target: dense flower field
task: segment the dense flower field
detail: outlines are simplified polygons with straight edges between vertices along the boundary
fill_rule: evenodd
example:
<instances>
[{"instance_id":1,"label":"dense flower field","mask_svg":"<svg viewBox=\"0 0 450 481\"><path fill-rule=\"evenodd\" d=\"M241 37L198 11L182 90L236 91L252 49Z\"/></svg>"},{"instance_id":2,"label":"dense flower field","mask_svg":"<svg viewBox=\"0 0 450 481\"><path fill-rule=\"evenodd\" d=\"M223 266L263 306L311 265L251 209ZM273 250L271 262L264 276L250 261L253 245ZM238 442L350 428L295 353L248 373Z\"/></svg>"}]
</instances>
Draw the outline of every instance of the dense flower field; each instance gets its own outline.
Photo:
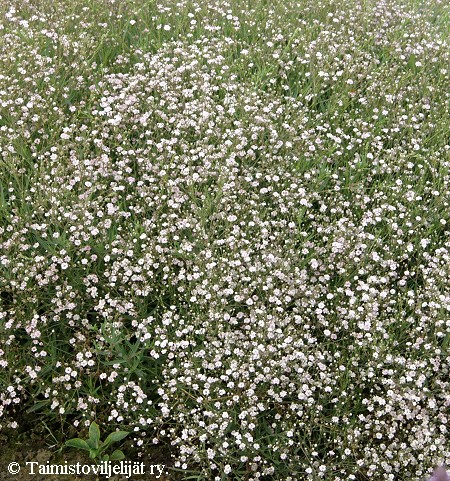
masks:
<instances>
[{"instance_id":1,"label":"dense flower field","mask_svg":"<svg viewBox=\"0 0 450 481\"><path fill-rule=\"evenodd\" d=\"M91 422L133 431L134 445L148 451L154 443L171 446L175 465L200 480L357 481L421 481L435 464L450 461L450 281L450 97L449 2L437 0L179 0L3 0L0 8L0 425L15 430L28 415L56 430L74 426L82 433Z\"/></svg>"}]
</instances>

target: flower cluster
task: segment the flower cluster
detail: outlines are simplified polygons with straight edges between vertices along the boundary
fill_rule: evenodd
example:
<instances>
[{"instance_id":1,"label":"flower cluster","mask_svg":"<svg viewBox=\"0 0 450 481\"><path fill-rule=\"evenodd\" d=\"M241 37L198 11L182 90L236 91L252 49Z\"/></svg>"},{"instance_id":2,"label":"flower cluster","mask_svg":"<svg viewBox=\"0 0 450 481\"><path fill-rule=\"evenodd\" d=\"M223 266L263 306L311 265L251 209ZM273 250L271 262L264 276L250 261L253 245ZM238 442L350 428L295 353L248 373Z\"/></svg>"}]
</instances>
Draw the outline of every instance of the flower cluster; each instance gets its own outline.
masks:
<instances>
[{"instance_id":1,"label":"flower cluster","mask_svg":"<svg viewBox=\"0 0 450 481\"><path fill-rule=\"evenodd\" d=\"M53 421L87 426L95 418L134 429L136 446L164 443L172 447L175 467L193 470L205 480L221 480L224 473L245 480L420 480L427 474L424 467L448 461L450 301L450 243L449 46L442 21L449 7L437 0L413 9L407 1L310 0L285 2L133 0L60 0L57 10L50 1L7 0L2 4L0 66L0 418L2 427L16 427L26 409Z\"/></svg>"}]
</instances>

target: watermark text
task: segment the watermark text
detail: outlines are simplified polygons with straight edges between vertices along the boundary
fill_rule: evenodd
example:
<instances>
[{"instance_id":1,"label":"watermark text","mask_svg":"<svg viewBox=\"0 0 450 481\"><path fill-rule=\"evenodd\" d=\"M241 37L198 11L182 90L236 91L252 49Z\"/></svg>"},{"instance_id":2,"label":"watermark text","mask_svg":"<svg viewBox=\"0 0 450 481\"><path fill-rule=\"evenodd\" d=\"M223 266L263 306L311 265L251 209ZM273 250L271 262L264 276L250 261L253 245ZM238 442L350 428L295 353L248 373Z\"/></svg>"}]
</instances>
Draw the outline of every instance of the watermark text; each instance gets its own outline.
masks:
<instances>
[{"instance_id":1,"label":"watermark text","mask_svg":"<svg viewBox=\"0 0 450 481\"><path fill-rule=\"evenodd\" d=\"M143 462L121 461L118 463L113 463L109 461L103 461L98 464L83 464L79 462L72 464L67 463L61 464L41 463L37 461L29 461L25 463L29 475L59 475L63 476L68 475L100 475L109 478L114 475L124 476L128 479L134 475L141 475L148 474L154 476L158 480L162 475L167 473L163 464L147 465ZM21 468L20 464L16 462L11 462L8 466L8 472L13 475L20 472Z\"/></svg>"}]
</instances>

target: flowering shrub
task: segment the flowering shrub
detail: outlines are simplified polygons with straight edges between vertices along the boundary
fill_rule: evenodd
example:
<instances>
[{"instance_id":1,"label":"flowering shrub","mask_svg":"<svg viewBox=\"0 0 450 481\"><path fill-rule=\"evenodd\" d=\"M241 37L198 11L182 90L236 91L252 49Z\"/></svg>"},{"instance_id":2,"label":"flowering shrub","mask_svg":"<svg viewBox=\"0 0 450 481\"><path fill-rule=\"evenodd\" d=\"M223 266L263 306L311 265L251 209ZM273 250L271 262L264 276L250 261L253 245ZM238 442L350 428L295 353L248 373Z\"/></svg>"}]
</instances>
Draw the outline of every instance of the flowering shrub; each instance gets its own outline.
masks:
<instances>
[{"instance_id":1,"label":"flowering shrub","mask_svg":"<svg viewBox=\"0 0 450 481\"><path fill-rule=\"evenodd\" d=\"M200 479L293 480L421 480L429 473L426 468L448 459L450 300L450 228L449 85L448 4L436 0L423 4L406 0L268 2L226 1L67 0L34 2L9 0L2 3L0 66L0 421L3 427L17 427L26 412L38 415L51 424L89 425L92 419L133 430L135 446L165 443L173 448L175 466L195 473Z\"/></svg>"}]
</instances>

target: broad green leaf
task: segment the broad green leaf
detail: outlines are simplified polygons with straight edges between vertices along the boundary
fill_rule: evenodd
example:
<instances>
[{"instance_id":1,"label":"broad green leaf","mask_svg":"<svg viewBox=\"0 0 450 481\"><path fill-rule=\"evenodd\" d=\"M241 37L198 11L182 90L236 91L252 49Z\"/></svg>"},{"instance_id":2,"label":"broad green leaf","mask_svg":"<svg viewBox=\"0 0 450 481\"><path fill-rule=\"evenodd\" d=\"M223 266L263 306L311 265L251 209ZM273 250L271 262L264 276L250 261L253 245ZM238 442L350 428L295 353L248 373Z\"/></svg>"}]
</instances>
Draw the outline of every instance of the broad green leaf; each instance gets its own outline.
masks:
<instances>
[{"instance_id":1,"label":"broad green leaf","mask_svg":"<svg viewBox=\"0 0 450 481\"><path fill-rule=\"evenodd\" d=\"M94 441L90 439L86 439L87 444L88 444L91 449L96 449Z\"/></svg>"},{"instance_id":2,"label":"broad green leaf","mask_svg":"<svg viewBox=\"0 0 450 481\"><path fill-rule=\"evenodd\" d=\"M97 449L99 445L100 435L100 430L98 425L94 422L92 422L89 429L89 437L91 441L92 441L94 445L93 447Z\"/></svg>"},{"instance_id":3,"label":"broad green leaf","mask_svg":"<svg viewBox=\"0 0 450 481\"><path fill-rule=\"evenodd\" d=\"M126 437L129 433L130 432L120 431L116 431L108 435L108 436L105 441L105 445L120 441Z\"/></svg>"},{"instance_id":4,"label":"broad green leaf","mask_svg":"<svg viewBox=\"0 0 450 481\"><path fill-rule=\"evenodd\" d=\"M90 458L93 459L97 458L97 457L99 454L99 450L93 449L91 449L89 453Z\"/></svg>"},{"instance_id":5,"label":"broad green leaf","mask_svg":"<svg viewBox=\"0 0 450 481\"><path fill-rule=\"evenodd\" d=\"M120 450L116 450L111 454L110 459L111 460L121 460L125 458L125 457L124 453Z\"/></svg>"},{"instance_id":6,"label":"broad green leaf","mask_svg":"<svg viewBox=\"0 0 450 481\"><path fill-rule=\"evenodd\" d=\"M81 449L85 450L90 451L90 448L86 441L79 438L74 438L65 442L65 446L70 447Z\"/></svg>"}]
</instances>

